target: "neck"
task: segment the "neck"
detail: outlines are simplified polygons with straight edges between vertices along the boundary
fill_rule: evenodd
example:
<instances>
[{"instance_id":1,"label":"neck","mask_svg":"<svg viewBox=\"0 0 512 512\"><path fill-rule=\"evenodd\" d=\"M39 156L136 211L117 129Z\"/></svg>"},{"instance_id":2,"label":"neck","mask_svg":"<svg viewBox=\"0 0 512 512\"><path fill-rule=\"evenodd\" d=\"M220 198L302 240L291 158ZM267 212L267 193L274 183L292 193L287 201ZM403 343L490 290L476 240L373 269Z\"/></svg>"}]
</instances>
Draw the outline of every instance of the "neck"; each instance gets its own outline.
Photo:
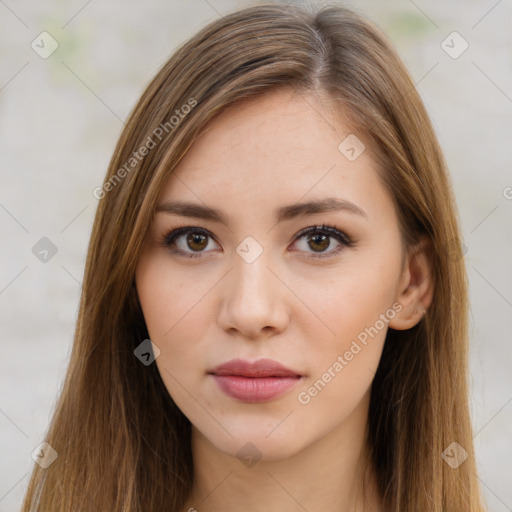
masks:
<instances>
[{"instance_id":1,"label":"neck","mask_svg":"<svg viewBox=\"0 0 512 512\"><path fill-rule=\"evenodd\" d=\"M185 512L233 512L241 510L252 511L287 511L358 512L366 511L379 512L383 510L378 492L372 466L366 453L366 424L369 396L357 406L363 408L366 414L352 414L350 418L310 445L285 459L275 460L262 459L248 468L237 458L220 451L194 427L192 427L192 447L194 463L194 486L186 503Z\"/></svg>"}]
</instances>

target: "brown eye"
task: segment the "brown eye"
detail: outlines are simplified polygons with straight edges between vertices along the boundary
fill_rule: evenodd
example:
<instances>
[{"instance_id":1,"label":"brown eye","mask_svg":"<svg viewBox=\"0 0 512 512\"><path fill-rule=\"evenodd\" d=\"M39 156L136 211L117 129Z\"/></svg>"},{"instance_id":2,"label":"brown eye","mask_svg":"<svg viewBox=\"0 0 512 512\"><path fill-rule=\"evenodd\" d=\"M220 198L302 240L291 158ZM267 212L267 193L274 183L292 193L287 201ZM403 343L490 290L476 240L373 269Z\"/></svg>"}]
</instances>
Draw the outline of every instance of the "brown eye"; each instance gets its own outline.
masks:
<instances>
[{"instance_id":1,"label":"brown eye","mask_svg":"<svg viewBox=\"0 0 512 512\"><path fill-rule=\"evenodd\" d=\"M313 250L322 252L329 248L331 244L330 240L328 235L322 234L315 234L308 237L308 244Z\"/></svg>"},{"instance_id":2,"label":"brown eye","mask_svg":"<svg viewBox=\"0 0 512 512\"><path fill-rule=\"evenodd\" d=\"M198 234L190 232L186 238L186 242L188 247L195 251L200 251L206 248L208 244L208 237L202 234Z\"/></svg>"},{"instance_id":3,"label":"brown eye","mask_svg":"<svg viewBox=\"0 0 512 512\"><path fill-rule=\"evenodd\" d=\"M321 258L333 256L341 251L346 247L350 247L354 245L348 236L333 226L321 225L323 226L315 226L307 228L299 233L296 240L304 239L306 240L301 249L305 252L310 254L312 258ZM332 239L335 239L337 246L332 250L327 251L332 245Z\"/></svg>"},{"instance_id":4,"label":"brown eye","mask_svg":"<svg viewBox=\"0 0 512 512\"><path fill-rule=\"evenodd\" d=\"M163 245L168 248L171 252L188 257L200 257L204 253L212 252L210 250L206 250L213 239L210 233L202 228L194 227L183 227L170 231L164 238Z\"/></svg>"}]
</instances>

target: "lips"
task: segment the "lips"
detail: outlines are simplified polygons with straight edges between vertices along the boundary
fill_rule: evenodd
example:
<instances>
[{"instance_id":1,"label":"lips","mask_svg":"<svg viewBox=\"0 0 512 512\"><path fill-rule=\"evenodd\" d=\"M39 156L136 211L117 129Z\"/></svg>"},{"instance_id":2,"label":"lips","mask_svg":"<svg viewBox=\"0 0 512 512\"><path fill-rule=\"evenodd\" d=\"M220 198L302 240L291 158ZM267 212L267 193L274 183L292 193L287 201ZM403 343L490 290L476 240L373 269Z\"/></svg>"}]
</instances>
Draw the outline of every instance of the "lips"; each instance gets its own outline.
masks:
<instances>
[{"instance_id":1,"label":"lips","mask_svg":"<svg viewBox=\"0 0 512 512\"><path fill-rule=\"evenodd\" d=\"M218 366L209 372L215 380L221 391L232 398L244 402L253 403L266 401L281 395L296 385L304 377L298 372L288 368L274 360L268 359L262 359L252 362L239 359L234 359Z\"/></svg>"},{"instance_id":2,"label":"lips","mask_svg":"<svg viewBox=\"0 0 512 512\"><path fill-rule=\"evenodd\" d=\"M271 359L261 359L251 363L251 362L240 359L235 359L220 365L213 369L210 373L221 376L233 376L256 377L301 377L300 373L290 369Z\"/></svg>"}]
</instances>

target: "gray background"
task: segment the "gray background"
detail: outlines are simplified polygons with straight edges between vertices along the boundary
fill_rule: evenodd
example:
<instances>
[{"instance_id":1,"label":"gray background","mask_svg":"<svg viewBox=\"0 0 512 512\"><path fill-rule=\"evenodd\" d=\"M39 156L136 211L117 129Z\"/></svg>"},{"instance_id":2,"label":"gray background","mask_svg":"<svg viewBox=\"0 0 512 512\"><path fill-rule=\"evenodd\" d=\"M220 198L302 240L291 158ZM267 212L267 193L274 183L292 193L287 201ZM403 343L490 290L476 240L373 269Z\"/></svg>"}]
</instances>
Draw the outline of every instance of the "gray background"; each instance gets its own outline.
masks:
<instances>
[{"instance_id":1,"label":"gray background","mask_svg":"<svg viewBox=\"0 0 512 512\"><path fill-rule=\"evenodd\" d=\"M249 2L224 0L152 1L51 0L47 2L0 0L0 225L2 234L0 276L0 512L19 510L32 465L31 453L42 440L63 379L70 354L87 246L97 201L91 191L101 184L123 122L149 80L179 44L205 24ZM369 0L347 3L378 24L392 40L411 73L432 118L451 171L462 225L471 290L471 405L480 478L490 511L512 511L512 442L511 311L512 211L511 136L512 117L511 0L455 1ZM30 46L46 30L60 45L53 54L44 60ZM455 30L470 46L457 59L447 54L441 44ZM58 250L45 264L31 250L42 237L48 237ZM452 52L462 48L463 41L455 38Z\"/></svg>"}]
</instances>

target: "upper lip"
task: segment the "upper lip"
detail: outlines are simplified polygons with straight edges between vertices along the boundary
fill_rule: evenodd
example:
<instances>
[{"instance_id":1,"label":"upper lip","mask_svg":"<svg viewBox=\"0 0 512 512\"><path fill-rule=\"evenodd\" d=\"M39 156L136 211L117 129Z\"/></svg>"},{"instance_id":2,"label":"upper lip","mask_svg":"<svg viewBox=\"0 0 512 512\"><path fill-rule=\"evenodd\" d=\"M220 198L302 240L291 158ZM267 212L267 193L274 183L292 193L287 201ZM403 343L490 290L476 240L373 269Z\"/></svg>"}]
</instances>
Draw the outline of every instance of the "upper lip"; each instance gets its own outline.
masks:
<instances>
[{"instance_id":1,"label":"upper lip","mask_svg":"<svg viewBox=\"0 0 512 512\"><path fill-rule=\"evenodd\" d=\"M252 362L240 359L234 359L221 364L208 372L220 376L234 376L257 377L301 377L300 373L286 367L277 361L270 359L262 359Z\"/></svg>"}]
</instances>

